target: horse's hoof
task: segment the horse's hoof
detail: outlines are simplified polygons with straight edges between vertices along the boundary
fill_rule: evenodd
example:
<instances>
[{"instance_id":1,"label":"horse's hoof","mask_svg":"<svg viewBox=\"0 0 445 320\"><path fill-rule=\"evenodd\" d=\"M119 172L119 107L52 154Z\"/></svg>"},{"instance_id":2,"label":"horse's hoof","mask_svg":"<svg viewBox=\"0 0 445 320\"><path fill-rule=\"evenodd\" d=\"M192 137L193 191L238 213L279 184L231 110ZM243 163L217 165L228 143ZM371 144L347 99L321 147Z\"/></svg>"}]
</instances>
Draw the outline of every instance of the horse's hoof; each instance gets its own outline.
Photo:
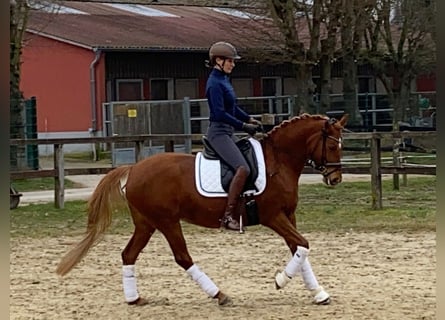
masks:
<instances>
[{"instance_id":1,"label":"horse's hoof","mask_svg":"<svg viewBox=\"0 0 445 320\"><path fill-rule=\"evenodd\" d=\"M228 296L221 292L219 292L216 298L218 299L218 305L221 306L229 306L233 304L233 303L232 299Z\"/></svg>"},{"instance_id":2,"label":"horse's hoof","mask_svg":"<svg viewBox=\"0 0 445 320\"><path fill-rule=\"evenodd\" d=\"M148 300L140 297L136 300L131 302L128 302L128 305L141 306L147 305L149 303Z\"/></svg>"},{"instance_id":3,"label":"horse's hoof","mask_svg":"<svg viewBox=\"0 0 445 320\"><path fill-rule=\"evenodd\" d=\"M291 279L291 278L287 276L285 272L280 272L278 269L275 273L275 288L278 290L284 288Z\"/></svg>"},{"instance_id":4,"label":"horse's hoof","mask_svg":"<svg viewBox=\"0 0 445 320\"><path fill-rule=\"evenodd\" d=\"M276 279L278 274L281 272L278 270L275 272L274 279L275 277L275 289L278 290L282 288L278 285L278 284Z\"/></svg>"},{"instance_id":5,"label":"horse's hoof","mask_svg":"<svg viewBox=\"0 0 445 320\"><path fill-rule=\"evenodd\" d=\"M318 305L329 305L331 301L330 297L326 298L325 300L318 302L314 302Z\"/></svg>"},{"instance_id":6,"label":"horse's hoof","mask_svg":"<svg viewBox=\"0 0 445 320\"><path fill-rule=\"evenodd\" d=\"M330 301L330 296L321 286L315 291L317 292L315 296L314 297L314 303L318 305L326 305L330 304L331 300Z\"/></svg>"}]
</instances>

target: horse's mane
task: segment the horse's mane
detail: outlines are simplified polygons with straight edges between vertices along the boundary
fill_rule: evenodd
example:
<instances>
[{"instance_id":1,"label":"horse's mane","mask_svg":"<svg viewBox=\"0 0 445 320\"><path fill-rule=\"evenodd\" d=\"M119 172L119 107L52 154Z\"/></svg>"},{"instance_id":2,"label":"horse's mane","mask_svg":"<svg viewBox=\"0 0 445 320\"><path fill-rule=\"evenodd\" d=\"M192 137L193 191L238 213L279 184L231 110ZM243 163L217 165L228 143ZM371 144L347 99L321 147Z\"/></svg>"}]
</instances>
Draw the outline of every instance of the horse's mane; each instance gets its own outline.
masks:
<instances>
[{"instance_id":1,"label":"horse's mane","mask_svg":"<svg viewBox=\"0 0 445 320\"><path fill-rule=\"evenodd\" d=\"M303 113L298 116L295 116L288 120L284 120L279 124L273 127L267 134L264 138L264 139L268 139L273 137L276 133L278 131L282 128L286 127L291 124L292 124L301 120L313 119L314 120L326 120L329 118L326 116L318 114L313 114Z\"/></svg>"}]
</instances>

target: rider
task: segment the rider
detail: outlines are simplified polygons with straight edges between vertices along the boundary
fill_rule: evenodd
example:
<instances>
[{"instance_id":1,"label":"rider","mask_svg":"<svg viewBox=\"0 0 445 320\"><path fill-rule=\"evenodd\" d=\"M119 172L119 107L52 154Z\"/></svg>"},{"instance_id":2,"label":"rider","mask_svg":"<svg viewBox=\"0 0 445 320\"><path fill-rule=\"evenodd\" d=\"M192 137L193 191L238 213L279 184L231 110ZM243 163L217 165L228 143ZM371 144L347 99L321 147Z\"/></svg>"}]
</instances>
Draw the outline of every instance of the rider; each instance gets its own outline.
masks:
<instances>
[{"instance_id":1,"label":"rider","mask_svg":"<svg viewBox=\"0 0 445 320\"><path fill-rule=\"evenodd\" d=\"M229 188L228 197L225 211L220 225L230 230L239 230L240 226L238 221L234 217L235 210L243 188L250 173L250 169L244 157L235 143L238 139L234 134L234 130L242 130L253 136L261 127L261 122L253 118L243 110L236 103L236 95L228 77L235 65L235 61L241 58L233 45L227 42L216 42L210 47L209 54L209 65L212 69L208 78L206 86L206 95L210 113L207 134L208 141L224 162L228 164L235 173Z\"/></svg>"}]
</instances>

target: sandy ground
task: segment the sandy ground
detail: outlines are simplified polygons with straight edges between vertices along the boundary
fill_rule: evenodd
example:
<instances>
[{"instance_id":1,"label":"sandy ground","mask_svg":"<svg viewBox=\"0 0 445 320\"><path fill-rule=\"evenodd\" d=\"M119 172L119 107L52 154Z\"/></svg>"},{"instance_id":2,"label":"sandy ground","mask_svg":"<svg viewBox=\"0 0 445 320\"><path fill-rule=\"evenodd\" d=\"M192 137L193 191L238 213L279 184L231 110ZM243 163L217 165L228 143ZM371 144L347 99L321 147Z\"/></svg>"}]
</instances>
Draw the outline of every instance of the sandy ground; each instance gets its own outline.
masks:
<instances>
[{"instance_id":1,"label":"sandy ground","mask_svg":"<svg viewBox=\"0 0 445 320\"><path fill-rule=\"evenodd\" d=\"M129 306L125 304L122 291L120 253L131 236L107 235L99 245L93 248L80 264L62 279L54 271L59 260L72 244L80 239L75 237L34 239L12 238L10 244L10 319L95 319L277 319L350 319L365 320L436 319L436 236L433 232L406 234L345 233L339 234L315 233L305 234L311 245L311 263L320 283L331 294L332 304L325 306L313 305L308 291L304 287L300 278L295 278L281 291L274 288L274 272L278 269L282 270L291 256L281 238L264 227L250 227L244 235L216 230L203 233L185 234L191 254L195 261L235 303L229 307L219 307L215 300L208 298L174 261L168 246L161 234L156 233L142 253L137 263L139 293L151 302L143 307Z\"/></svg>"}]
</instances>

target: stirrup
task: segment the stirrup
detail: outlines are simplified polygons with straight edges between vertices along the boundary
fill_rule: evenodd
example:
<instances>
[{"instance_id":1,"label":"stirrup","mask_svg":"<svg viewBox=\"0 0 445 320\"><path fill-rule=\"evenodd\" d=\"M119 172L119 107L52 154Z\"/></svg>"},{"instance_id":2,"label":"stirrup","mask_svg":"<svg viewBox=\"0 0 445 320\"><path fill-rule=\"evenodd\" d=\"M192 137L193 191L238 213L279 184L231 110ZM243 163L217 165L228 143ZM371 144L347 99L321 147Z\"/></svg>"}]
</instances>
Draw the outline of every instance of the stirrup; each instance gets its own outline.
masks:
<instances>
[{"instance_id":1,"label":"stirrup","mask_svg":"<svg viewBox=\"0 0 445 320\"><path fill-rule=\"evenodd\" d=\"M239 231L240 233L244 233L244 229L242 223L242 219L240 216L240 222L239 222L231 217L232 216L226 216L228 217L224 217L221 221L221 227L223 227L228 230ZM231 222L235 224L235 226L230 226Z\"/></svg>"}]
</instances>

